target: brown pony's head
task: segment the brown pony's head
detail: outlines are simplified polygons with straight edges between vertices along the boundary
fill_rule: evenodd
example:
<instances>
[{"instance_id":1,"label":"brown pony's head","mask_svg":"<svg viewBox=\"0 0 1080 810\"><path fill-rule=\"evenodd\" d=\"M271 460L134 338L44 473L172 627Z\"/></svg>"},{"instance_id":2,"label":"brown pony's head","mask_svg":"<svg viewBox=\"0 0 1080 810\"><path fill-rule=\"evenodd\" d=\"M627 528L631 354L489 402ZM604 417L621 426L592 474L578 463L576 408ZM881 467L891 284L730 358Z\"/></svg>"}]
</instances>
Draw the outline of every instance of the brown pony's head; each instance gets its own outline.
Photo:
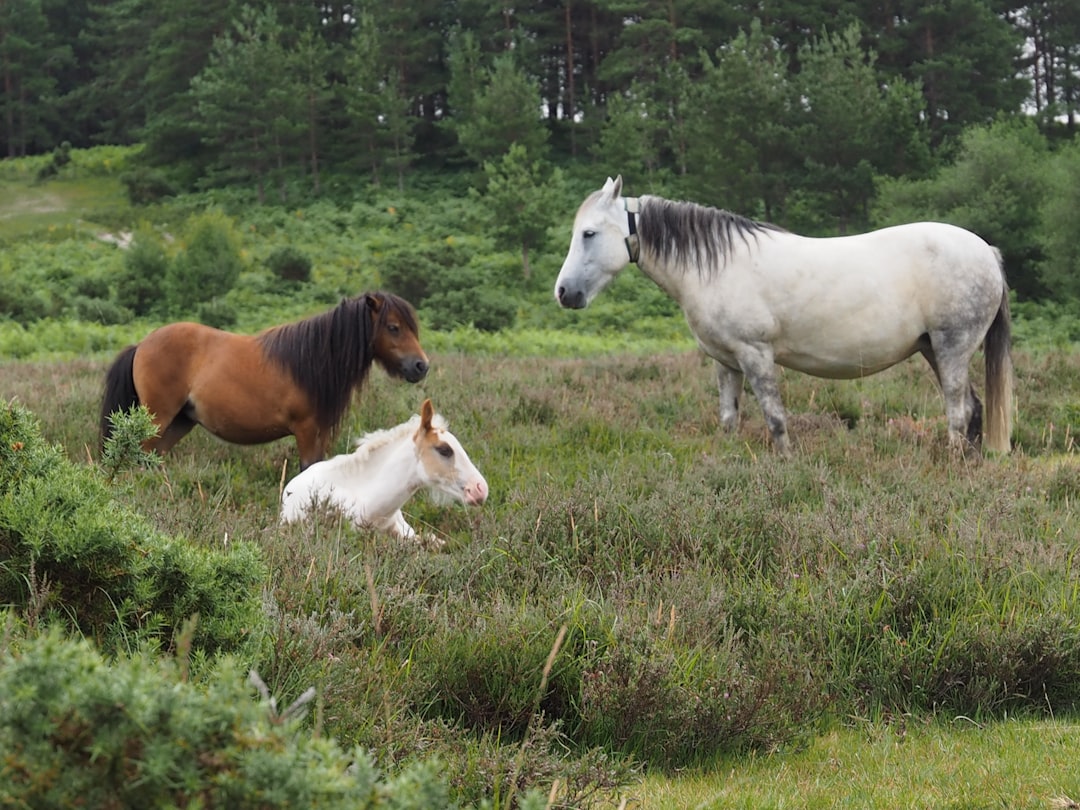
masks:
<instances>
[{"instance_id":1,"label":"brown pony's head","mask_svg":"<svg viewBox=\"0 0 1080 810\"><path fill-rule=\"evenodd\" d=\"M419 342L419 325L413 308L406 300L388 293L377 292L365 294L364 299L372 319L372 334L371 343L374 360L391 376L402 378L411 383L417 383L425 377L429 366L428 359Z\"/></svg>"}]
</instances>

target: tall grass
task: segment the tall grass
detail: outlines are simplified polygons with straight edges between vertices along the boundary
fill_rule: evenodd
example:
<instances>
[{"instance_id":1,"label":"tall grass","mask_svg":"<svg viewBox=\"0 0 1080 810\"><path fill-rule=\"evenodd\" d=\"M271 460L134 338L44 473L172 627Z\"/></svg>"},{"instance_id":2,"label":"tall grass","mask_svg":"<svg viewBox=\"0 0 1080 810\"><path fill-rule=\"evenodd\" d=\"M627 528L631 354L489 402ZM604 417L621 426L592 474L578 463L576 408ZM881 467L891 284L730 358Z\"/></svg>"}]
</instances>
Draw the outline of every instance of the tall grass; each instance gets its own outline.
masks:
<instances>
[{"instance_id":1,"label":"tall grass","mask_svg":"<svg viewBox=\"0 0 1080 810\"><path fill-rule=\"evenodd\" d=\"M313 682L319 688L322 727L346 745L366 745L388 768L436 751L445 759L464 800L558 779L568 803L597 802L627 780L631 762L662 770L748 752L798 748L833 724L961 714L978 721L1005 715L1069 714L1080 698L1080 595L1076 562L1080 492L1073 403L1080 401L1080 357L1068 354L1017 355L1017 448L1008 458L962 460L948 453L941 402L926 368L914 362L861 382L828 382L791 373L781 377L797 452L788 462L771 453L764 421L751 397L738 435L720 434L711 365L693 351L546 360L432 350L432 373L417 387L372 376L334 449L341 453L363 432L401 422L430 396L490 483L492 497L480 510L412 501L408 517L448 540L440 553L353 530L330 514L301 526L279 526L275 513L282 474L297 472L292 440L249 449L224 445L198 430L178 445L161 470L129 473L116 494L163 529L209 544L240 538L259 544L269 571L265 600L275 628L270 657L257 668L286 706ZM48 436L82 464L92 446L104 360L0 365L0 390L36 411Z\"/></svg>"}]
</instances>

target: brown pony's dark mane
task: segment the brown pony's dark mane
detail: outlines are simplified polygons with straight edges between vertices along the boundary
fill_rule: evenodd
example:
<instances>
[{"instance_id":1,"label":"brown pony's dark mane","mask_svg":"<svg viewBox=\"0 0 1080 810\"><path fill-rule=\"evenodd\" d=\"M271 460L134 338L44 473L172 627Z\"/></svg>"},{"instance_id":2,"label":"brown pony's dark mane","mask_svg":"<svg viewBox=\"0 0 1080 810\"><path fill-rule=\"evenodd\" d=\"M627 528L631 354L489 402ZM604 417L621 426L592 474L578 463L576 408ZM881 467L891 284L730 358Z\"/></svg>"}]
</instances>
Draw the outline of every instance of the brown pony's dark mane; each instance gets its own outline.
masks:
<instances>
[{"instance_id":1,"label":"brown pony's dark mane","mask_svg":"<svg viewBox=\"0 0 1080 810\"><path fill-rule=\"evenodd\" d=\"M271 328L256 336L266 356L286 369L299 387L309 398L320 428L332 434L337 431L354 391L362 386L376 357L374 353L374 338L384 326L390 312L396 313L404 325L419 335L419 327L413 307L403 299L389 293L366 293L353 298L345 299L333 309L300 321Z\"/></svg>"},{"instance_id":2,"label":"brown pony's dark mane","mask_svg":"<svg viewBox=\"0 0 1080 810\"><path fill-rule=\"evenodd\" d=\"M637 225L641 249L662 262L676 262L685 269L693 267L703 274L719 269L735 249L737 238L749 246L749 239L764 231L785 231L781 227L722 210L689 202L667 200L659 197L646 195L640 198L641 207Z\"/></svg>"}]
</instances>

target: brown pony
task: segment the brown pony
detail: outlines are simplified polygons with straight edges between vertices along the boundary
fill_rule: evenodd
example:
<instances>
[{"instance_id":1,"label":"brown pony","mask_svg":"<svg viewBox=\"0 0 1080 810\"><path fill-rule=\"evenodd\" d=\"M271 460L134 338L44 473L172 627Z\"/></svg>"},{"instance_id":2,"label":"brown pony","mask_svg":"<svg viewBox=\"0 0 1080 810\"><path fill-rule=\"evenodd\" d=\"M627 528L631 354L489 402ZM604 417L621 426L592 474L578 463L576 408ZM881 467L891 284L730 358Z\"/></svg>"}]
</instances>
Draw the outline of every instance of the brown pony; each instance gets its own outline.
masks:
<instances>
[{"instance_id":1,"label":"brown pony","mask_svg":"<svg viewBox=\"0 0 1080 810\"><path fill-rule=\"evenodd\" d=\"M374 360L390 375L415 383L425 377L429 362L418 340L419 328L414 310L406 300L387 293L368 293L344 300L332 310L300 321L270 328L254 336L238 335L190 322L171 323L152 332L139 343L123 350L107 372L101 415L102 442L112 433L111 414L143 404L153 415L159 434L144 443L144 449L165 453L198 424L225 441L240 444L260 444L294 434L298 446L301 470L324 457L355 391L362 386Z\"/></svg>"}]
</instances>

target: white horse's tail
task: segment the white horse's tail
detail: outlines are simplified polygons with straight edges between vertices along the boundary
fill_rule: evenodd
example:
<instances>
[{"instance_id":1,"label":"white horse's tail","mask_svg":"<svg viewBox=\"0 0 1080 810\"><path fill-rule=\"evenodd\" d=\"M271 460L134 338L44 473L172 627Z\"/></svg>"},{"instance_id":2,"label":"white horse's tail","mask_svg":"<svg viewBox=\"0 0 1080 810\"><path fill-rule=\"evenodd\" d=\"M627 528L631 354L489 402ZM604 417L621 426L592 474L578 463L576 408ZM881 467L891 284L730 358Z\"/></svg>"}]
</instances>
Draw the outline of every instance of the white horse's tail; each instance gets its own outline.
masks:
<instances>
[{"instance_id":1,"label":"white horse's tail","mask_svg":"<svg viewBox=\"0 0 1080 810\"><path fill-rule=\"evenodd\" d=\"M1007 285L1003 285L1002 296L998 311L984 339L985 375L987 420L986 424L985 445L989 450L1000 453L1008 453L1011 448L1012 418L1014 406L1013 397L1013 368L1011 356L1011 320ZM995 254L1004 279L1004 268L1000 252L995 249Z\"/></svg>"}]
</instances>

